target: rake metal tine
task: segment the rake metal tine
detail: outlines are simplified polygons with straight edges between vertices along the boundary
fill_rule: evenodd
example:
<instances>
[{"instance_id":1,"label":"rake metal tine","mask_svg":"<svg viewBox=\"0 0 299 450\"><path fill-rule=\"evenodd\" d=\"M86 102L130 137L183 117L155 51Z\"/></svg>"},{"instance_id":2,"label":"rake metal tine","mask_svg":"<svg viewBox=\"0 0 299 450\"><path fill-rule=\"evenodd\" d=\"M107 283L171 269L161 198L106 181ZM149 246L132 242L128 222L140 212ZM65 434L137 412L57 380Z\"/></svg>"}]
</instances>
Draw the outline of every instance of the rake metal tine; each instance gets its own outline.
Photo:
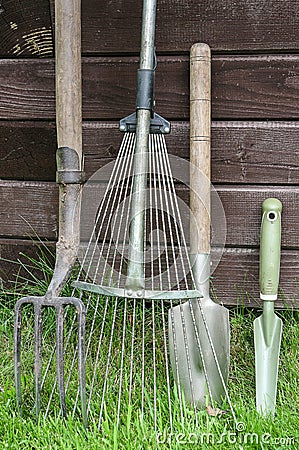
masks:
<instances>
[{"instance_id":1,"label":"rake metal tine","mask_svg":"<svg viewBox=\"0 0 299 450\"><path fill-rule=\"evenodd\" d=\"M63 346L64 336L64 310L62 305L57 305L56 308L56 359L57 383L60 401L61 409L63 417L66 417L65 390L64 379L64 350Z\"/></svg>"},{"instance_id":2,"label":"rake metal tine","mask_svg":"<svg viewBox=\"0 0 299 450\"><path fill-rule=\"evenodd\" d=\"M40 302L34 302L34 350L35 348L34 355L34 370L35 392L35 404L36 414L37 420L40 414L41 404L41 400L40 402L41 394L41 383L42 361L42 310Z\"/></svg>"}]
</instances>

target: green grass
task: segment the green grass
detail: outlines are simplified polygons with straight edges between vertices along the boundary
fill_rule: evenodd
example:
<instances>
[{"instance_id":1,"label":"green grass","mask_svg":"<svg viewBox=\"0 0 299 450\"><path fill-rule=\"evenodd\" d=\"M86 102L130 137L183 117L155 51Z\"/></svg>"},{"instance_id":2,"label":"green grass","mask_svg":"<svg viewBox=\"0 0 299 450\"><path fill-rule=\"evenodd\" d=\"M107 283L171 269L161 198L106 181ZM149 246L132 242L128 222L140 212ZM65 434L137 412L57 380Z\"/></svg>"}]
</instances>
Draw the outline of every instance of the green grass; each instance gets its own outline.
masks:
<instances>
[{"instance_id":1,"label":"green grass","mask_svg":"<svg viewBox=\"0 0 299 450\"><path fill-rule=\"evenodd\" d=\"M299 379L299 312L289 310L278 313L284 323L280 363L276 414L275 419L260 417L255 410L254 352L253 345L253 322L260 312L237 308L230 310L231 336L231 368L228 388L238 423L237 430L227 403L221 407L229 412L215 418L202 411L198 413L195 427L193 411L185 407L185 419L182 424L178 398L170 375L173 428L171 435L169 422L163 327L160 305L155 305L156 362L156 380L154 384L153 349L152 342L153 326L151 305L146 304L143 317L143 304L138 304L135 310L135 322L133 304L119 299L116 311L113 299L106 305L105 301L92 296L87 313L87 332L86 341L88 346L87 371L87 394L92 389L92 374L95 373L94 386L91 398L88 430L83 428L80 418L80 407L75 402L78 382L76 367L72 370L72 359L76 346L76 324L71 334L65 358L66 378L72 372L68 386L67 405L71 415L65 420L59 416L59 404L55 388L50 410L46 419L42 413L37 423L34 413L33 364L33 344L32 311L28 307L24 312L23 328L22 379L24 403L23 418L17 414L13 373L13 329L14 307L16 299L23 295L42 295L45 291L53 270L47 254L43 252L38 260L28 260L27 270L31 275L34 268L44 278L40 282L38 276L29 281L20 277L13 289L3 289L0 302L0 448L17 449L168 449L194 448L211 449L268 449L299 448L299 422L298 413ZM54 312L48 308L43 315L43 360L48 361L55 339L55 329ZM43 388L42 405L44 411L55 381L55 363L53 359ZM97 429L109 349L110 359L101 430ZM141 375L143 364L145 369L144 415L142 419ZM154 414L153 409L154 385L156 389L157 433L153 426ZM65 336L67 336L72 322L72 314L67 314ZM134 332L133 378L131 376L131 345ZM122 379L119 421L117 425L117 413L121 378ZM71 289L68 285L64 291L64 295L71 295ZM144 364L142 360L142 341L144 341ZM98 342L101 341L101 349L97 359ZM125 330L127 340L121 342ZM132 395L129 403L129 388L130 384ZM106 313L103 329L101 320ZM122 344L125 356L122 363Z\"/></svg>"}]
</instances>

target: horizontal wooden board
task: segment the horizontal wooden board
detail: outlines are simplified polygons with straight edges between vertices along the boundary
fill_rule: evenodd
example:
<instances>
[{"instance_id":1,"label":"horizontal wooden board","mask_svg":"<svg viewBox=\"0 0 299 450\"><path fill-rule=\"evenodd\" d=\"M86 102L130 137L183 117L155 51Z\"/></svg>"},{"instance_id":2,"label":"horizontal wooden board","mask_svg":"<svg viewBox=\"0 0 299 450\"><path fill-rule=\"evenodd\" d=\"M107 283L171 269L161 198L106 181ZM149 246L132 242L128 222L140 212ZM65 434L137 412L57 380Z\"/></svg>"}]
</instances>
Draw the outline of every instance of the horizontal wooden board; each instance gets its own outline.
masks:
<instances>
[{"instance_id":1,"label":"horizontal wooden board","mask_svg":"<svg viewBox=\"0 0 299 450\"><path fill-rule=\"evenodd\" d=\"M299 112L299 55L273 55L271 56L214 56L212 64L212 117L217 120L230 119L242 120L249 119L297 119ZM54 60L0 60L0 119L24 120L35 119L55 119L54 83ZM119 119L135 110L137 58L107 58L85 58L83 62L83 115L85 119ZM187 56L184 57L160 57L156 77L156 111L170 119L189 119L189 61Z\"/></svg>"},{"instance_id":2,"label":"horizontal wooden board","mask_svg":"<svg viewBox=\"0 0 299 450\"><path fill-rule=\"evenodd\" d=\"M282 223L282 245L289 248L294 247L299 248L299 187L289 188L285 187L272 188L271 186L259 187L249 186L241 188L237 186L220 186L217 190L223 205L227 223L227 232L226 241L228 245L251 246L259 245L259 240L261 213L261 207L262 203L266 198L273 197L280 199L283 204Z\"/></svg>"},{"instance_id":3,"label":"horizontal wooden board","mask_svg":"<svg viewBox=\"0 0 299 450\"><path fill-rule=\"evenodd\" d=\"M14 121L12 122L2 121L0 124L0 179L31 180L54 181L56 168L55 153L57 145L56 142L56 135L55 124L52 122L31 122L33 121L23 122Z\"/></svg>"},{"instance_id":4,"label":"horizontal wooden board","mask_svg":"<svg viewBox=\"0 0 299 450\"><path fill-rule=\"evenodd\" d=\"M299 21L298 16L299 4L298 0L278 0L272 1L250 0L226 0L221 2L206 0L199 2L195 0L159 0L157 7L156 44L158 52L186 52L194 42L208 42L212 49L217 51L292 50L298 49L298 35ZM114 53L138 53L140 45L141 15L142 2L131 0L99 3L98 0L82 0L82 44L84 53L101 54ZM13 0L1 1L0 18L0 56L26 56L35 57L49 55L53 50L52 30L54 30L54 0L28 0L20 5ZM50 21L52 11L52 28Z\"/></svg>"},{"instance_id":5,"label":"horizontal wooden board","mask_svg":"<svg viewBox=\"0 0 299 450\"><path fill-rule=\"evenodd\" d=\"M216 183L279 184L299 184L299 151L298 122L272 122L216 122L212 127L212 182Z\"/></svg>"},{"instance_id":6,"label":"horizontal wooden board","mask_svg":"<svg viewBox=\"0 0 299 450\"><path fill-rule=\"evenodd\" d=\"M221 122L212 122L212 183L279 184L299 184L299 122ZM55 163L56 135L54 122L10 121L1 121L0 126L0 179L54 181L56 168ZM84 145L86 178L88 178L96 171L115 159L123 136L118 130L118 122L83 122L83 141ZM171 154L188 159L189 155L189 123L173 121L171 134L166 138L168 150Z\"/></svg>"},{"instance_id":7,"label":"horizontal wooden board","mask_svg":"<svg viewBox=\"0 0 299 450\"><path fill-rule=\"evenodd\" d=\"M46 267L50 268L49 272L54 265L55 251L55 242L43 242L36 240L24 240L0 239L0 278L4 283L7 290L11 288L14 290L14 284L17 280L20 283L32 283L36 281L34 278L35 276L39 280L44 280ZM38 264L42 261L41 265Z\"/></svg>"},{"instance_id":8,"label":"horizontal wooden board","mask_svg":"<svg viewBox=\"0 0 299 450\"><path fill-rule=\"evenodd\" d=\"M242 305L246 307L260 307L261 303L259 297L259 251L252 249L239 249L231 248L224 251L222 258L212 277L212 290L218 300L226 305ZM275 303L276 307L287 308L299 308L299 278L298 274L299 258L299 252L286 250L281 253L281 261L280 280L278 301Z\"/></svg>"},{"instance_id":9,"label":"horizontal wooden board","mask_svg":"<svg viewBox=\"0 0 299 450\"><path fill-rule=\"evenodd\" d=\"M169 52L188 51L193 42L207 42L215 50L251 50L274 49L297 49L299 21L298 16L299 4L298 0L245 0L222 0L221 2L213 0L158 0L157 7L156 43L158 51ZM130 52L138 52L140 44L141 7L142 3L131 0L112 2L104 2L99 8L97 0L86 0L82 2L83 24L83 49L87 52L115 52L120 50Z\"/></svg>"},{"instance_id":10,"label":"horizontal wooden board","mask_svg":"<svg viewBox=\"0 0 299 450\"><path fill-rule=\"evenodd\" d=\"M53 183L25 182L0 182L0 219L1 223L0 228L0 236L31 237L38 236L44 238L56 239L57 233L58 192L57 186Z\"/></svg>"},{"instance_id":11,"label":"horizontal wooden board","mask_svg":"<svg viewBox=\"0 0 299 450\"><path fill-rule=\"evenodd\" d=\"M217 191L222 202L227 223L227 229L226 244L230 246L259 246L259 233L262 201L268 197L278 197L283 203L282 245L287 248L299 248L299 187L277 187L269 186L263 187L249 186L243 187L237 186L218 186ZM0 235L7 237L27 237L37 235L42 238L53 240L57 238L58 189L55 183L25 182L9 182L1 181L0 186ZM177 194L188 204L189 192L185 186L177 186ZM94 219L87 214L92 214L94 210L86 211L84 217L87 224ZM212 209L212 220L219 220L218 211ZM214 236L214 243L217 243L219 233ZM213 202L212 206L219 208L219 203Z\"/></svg>"},{"instance_id":12,"label":"horizontal wooden board","mask_svg":"<svg viewBox=\"0 0 299 450\"><path fill-rule=\"evenodd\" d=\"M221 261L212 275L212 285L211 290L216 297L218 302L231 306L238 304L248 307L260 307L258 274L259 258L259 250L249 249L241 249L231 248L224 251ZM40 279L45 280L44 274L30 258L39 261L47 261L48 266L53 267L53 253L55 253L54 243L36 243L23 240L2 240L0 242L0 277L5 283L5 290L14 292L14 281L18 278L19 282L23 281L23 276L29 282L35 282L29 272ZM280 295L276 307L294 307L299 308L299 251L283 250L281 262ZM28 267L29 273L24 267Z\"/></svg>"}]
</instances>

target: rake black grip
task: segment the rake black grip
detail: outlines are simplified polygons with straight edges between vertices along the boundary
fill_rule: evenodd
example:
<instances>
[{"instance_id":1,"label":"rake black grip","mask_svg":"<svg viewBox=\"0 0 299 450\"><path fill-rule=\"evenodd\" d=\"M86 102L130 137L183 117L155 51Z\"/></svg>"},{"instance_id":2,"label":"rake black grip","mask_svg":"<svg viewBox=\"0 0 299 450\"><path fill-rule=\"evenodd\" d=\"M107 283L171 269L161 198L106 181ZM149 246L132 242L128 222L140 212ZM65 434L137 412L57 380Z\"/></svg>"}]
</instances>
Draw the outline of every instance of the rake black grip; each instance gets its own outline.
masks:
<instances>
[{"instance_id":1,"label":"rake black grip","mask_svg":"<svg viewBox=\"0 0 299 450\"><path fill-rule=\"evenodd\" d=\"M154 106L154 69L139 69L137 73L137 91L136 108L137 110L141 109L148 110L152 111Z\"/></svg>"}]
</instances>

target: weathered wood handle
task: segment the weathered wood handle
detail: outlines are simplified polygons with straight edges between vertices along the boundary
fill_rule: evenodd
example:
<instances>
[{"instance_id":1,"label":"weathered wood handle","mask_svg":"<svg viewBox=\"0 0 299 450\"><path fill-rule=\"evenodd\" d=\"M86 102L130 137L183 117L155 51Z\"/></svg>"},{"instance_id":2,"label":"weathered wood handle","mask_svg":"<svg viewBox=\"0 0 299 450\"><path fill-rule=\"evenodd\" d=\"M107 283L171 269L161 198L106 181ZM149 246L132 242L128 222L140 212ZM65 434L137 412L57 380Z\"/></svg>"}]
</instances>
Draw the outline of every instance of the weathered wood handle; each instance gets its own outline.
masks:
<instances>
[{"instance_id":1,"label":"weathered wood handle","mask_svg":"<svg viewBox=\"0 0 299 450\"><path fill-rule=\"evenodd\" d=\"M76 150L80 161L82 160L82 104L81 59L81 0L55 0L55 35L56 57L56 119L58 147L70 147Z\"/></svg>"},{"instance_id":2,"label":"weathered wood handle","mask_svg":"<svg viewBox=\"0 0 299 450\"><path fill-rule=\"evenodd\" d=\"M54 273L46 294L47 299L52 299L59 296L75 262L80 240L80 213L82 186L78 178L82 169L82 94L81 71L81 0L55 0L55 44L56 76L56 122L58 151L56 151L59 186L59 234L56 246L56 257ZM75 182L66 181L66 177L76 178ZM77 153L74 158L73 149Z\"/></svg>"},{"instance_id":3,"label":"weathered wood handle","mask_svg":"<svg viewBox=\"0 0 299 450\"><path fill-rule=\"evenodd\" d=\"M211 54L209 46L203 43L197 43L192 46L190 53L190 164L190 207L194 220L191 220L190 231L190 253L193 254L203 253L210 254L210 147L211 95Z\"/></svg>"}]
</instances>

